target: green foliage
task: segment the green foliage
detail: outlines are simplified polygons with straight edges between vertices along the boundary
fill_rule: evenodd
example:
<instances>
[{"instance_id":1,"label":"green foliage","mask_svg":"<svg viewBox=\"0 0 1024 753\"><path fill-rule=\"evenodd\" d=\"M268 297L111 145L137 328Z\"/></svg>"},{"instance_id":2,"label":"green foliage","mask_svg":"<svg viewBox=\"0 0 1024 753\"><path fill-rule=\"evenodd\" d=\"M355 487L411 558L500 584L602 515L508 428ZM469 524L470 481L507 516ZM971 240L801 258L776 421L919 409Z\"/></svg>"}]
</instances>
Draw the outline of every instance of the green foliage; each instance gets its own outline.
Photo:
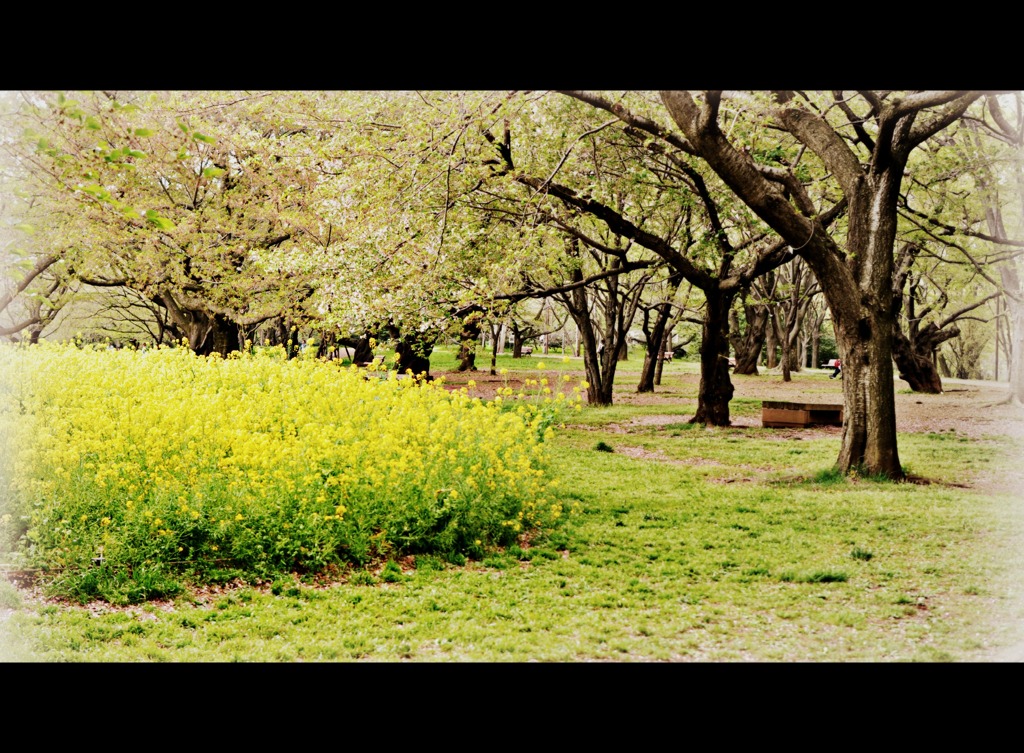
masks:
<instances>
[{"instance_id":1,"label":"green foliage","mask_svg":"<svg viewBox=\"0 0 1024 753\"><path fill-rule=\"evenodd\" d=\"M383 568L379 576L381 581L389 583L396 583L404 581L408 578L402 571L399 565L394 560L389 560Z\"/></svg>"},{"instance_id":2,"label":"green foliage","mask_svg":"<svg viewBox=\"0 0 1024 753\"><path fill-rule=\"evenodd\" d=\"M0 577L0 608L11 609L16 609L20 607L22 603L21 597L17 589L3 577Z\"/></svg>"},{"instance_id":3,"label":"green foliage","mask_svg":"<svg viewBox=\"0 0 1024 753\"><path fill-rule=\"evenodd\" d=\"M830 327L824 327L819 336L819 349L818 353L819 363L813 364L813 368L817 368L833 359L839 358L839 353L837 344L833 333Z\"/></svg>"},{"instance_id":4,"label":"green foliage","mask_svg":"<svg viewBox=\"0 0 1024 753\"><path fill-rule=\"evenodd\" d=\"M358 569L352 573L348 580L350 584L358 586L362 585L366 586L375 584L378 582L376 577L370 571L363 569Z\"/></svg>"}]
</instances>

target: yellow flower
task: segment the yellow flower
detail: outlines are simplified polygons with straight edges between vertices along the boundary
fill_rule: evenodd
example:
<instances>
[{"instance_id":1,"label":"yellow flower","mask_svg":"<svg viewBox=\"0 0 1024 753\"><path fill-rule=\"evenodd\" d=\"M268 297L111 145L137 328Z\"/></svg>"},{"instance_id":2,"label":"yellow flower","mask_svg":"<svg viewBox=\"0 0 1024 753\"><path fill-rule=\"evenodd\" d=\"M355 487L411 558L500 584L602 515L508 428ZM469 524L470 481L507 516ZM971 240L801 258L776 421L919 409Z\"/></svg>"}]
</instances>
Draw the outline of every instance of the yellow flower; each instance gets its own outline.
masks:
<instances>
[{"instance_id":1,"label":"yellow flower","mask_svg":"<svg viewBox=\"0 0 1024 753\"><path fill-rule=\"evenodd\" d=\"M538 369L542 370L546 368L545 362L543 361L539 361L537 365Z\"/></svg>"},{"instance_id":2,"label":"yellow flower","mask_svg":"<svg viewBox=\"0 0 1024 753\"><path fill-rule=\"evenodd\" d=\"M236 521L240 521L243 520L243 516L239 513L237 515L236 513L235 519Z\"/></svg>"},{"instance_id":3,"label":"yellow flower","mask_svg":"<svg viewBox=\"0 0 1024 753\"><path fill-rule=\"evenodd\" d=\"M108 517L103 517L99 523L103 526L109 526L111 523L111 519Z\"/></svg>"},{"instance_id":4,"label":"yellow flower","mask_svg":"<svg viewBox=\"0 0 1024 753\"><path fill-rule=\"evenodd\" d=\"M467 381L467 385L470 389L476 386L476 382L471 379Z\"/></svg>"}]
</instances>

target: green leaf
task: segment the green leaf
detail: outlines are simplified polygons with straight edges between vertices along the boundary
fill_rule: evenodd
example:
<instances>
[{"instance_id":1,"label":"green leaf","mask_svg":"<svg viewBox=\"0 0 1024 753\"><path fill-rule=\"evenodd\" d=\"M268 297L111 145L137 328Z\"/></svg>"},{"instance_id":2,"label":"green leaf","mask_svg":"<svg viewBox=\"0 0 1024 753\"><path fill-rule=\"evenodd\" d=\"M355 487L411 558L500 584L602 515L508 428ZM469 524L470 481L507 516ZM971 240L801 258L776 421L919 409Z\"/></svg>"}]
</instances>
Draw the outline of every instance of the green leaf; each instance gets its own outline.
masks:
<instances>
[{"instance_id":1,"label":"green leaf","mask_svg":"<svg viewBox=\"0 0 1024 753\"><path fill-rule=\"evenodd\" d=\"M154 132L152 129L144 128L137 128L134 132L136 136L141 137L145 137L152 136Z\"/></svg>"},{"instance_id":2,"label":"green leaf","mask_svg":"<svg viewBox=\"0 0 1024 753\"><path fill-rule=\"evenodd\" d=\"M193 140L200 141L206 143L212 144L216 143L215 139L197 131L192 134Z\"/></svg>"},{"instance_id":3,"label":"green leaf","mask_svg":"<svg viewBox=\"0 0 1024 753\"><path fill-rule=\"evenodd\" d=\"M93 130L98 130L101 128L101 124L99 120L94 116L87 116L85 123L86 128Z\"/></svg>"},{"instance_id":4,"label":"green leaf","mask_svg":"<svg viewBox=\"0 0 1024 753\"><path fill-rule=\"evenodd\" d=\"M105 200L109 199L110 195L103 187L96 184L82 186L81 190L95 197L100 200Z\"/></svg>"},{"instance_id":5,"label":"green leaf","mask_svg":"<svg viewBox=\"0 0 1024 753\"><path fill-rule=\"evenodd\" d=\"M134 158L144 158L147 156L145 152L138 150L129 149L127 153L130 156Z\"/></svg>"},{"instance_id":6,"label":"green leaf","mask_svg":"<svg viewBox=\"0 0 1024 753\"><path fill-rule=\"evenodd\" d=\"M146 220L152 224L163 230L173 230L175 227L173 223L168 218L163 217L153 210L147 210L145 214Z\"/></svg>"},{"instance_id":7,"label":"green leaf","mask_svg":"<svg viewBox=\"0 0 1024 753\"><path fill-rule=\"evenodd\" d=\"M226 172L226 170L220 168L214 167L208 167L203 170L203 176L207 178L214 178L218 177Z\"/></svg>"},{"instance_id":8,"label":"green leaf","mask_svg":"<svg viewBox=\"0 0 1024 753\"><path fill-rule=\"evenodd\" d=\"M186 134L188 134L189 130L188 126L183 123L179 121L177 124L180 129Z\"/></svg>"},{"instance_id":9,"label":"green leaf","mask_svg":"<svg viewBox=\"0 0 1024 753\"><path fill-rule=\"evenodd\" d=\"M25 233L30 235L34 234L35 230L34 226L28 223L20 223L16 225L15 224L15 228Z\"/></svg>"}]
</instances>

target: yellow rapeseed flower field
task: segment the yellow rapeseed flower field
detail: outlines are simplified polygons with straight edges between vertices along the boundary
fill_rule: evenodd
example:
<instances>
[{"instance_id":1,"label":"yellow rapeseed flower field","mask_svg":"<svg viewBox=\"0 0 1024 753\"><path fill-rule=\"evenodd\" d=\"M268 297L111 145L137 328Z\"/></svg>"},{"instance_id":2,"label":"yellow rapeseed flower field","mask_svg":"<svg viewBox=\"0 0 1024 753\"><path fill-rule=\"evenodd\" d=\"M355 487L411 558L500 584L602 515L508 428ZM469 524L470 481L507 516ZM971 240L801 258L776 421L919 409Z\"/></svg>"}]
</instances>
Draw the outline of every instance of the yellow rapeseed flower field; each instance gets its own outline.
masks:
<instances>
[{"instance_id":1,"label":"yellow rapeseed flower field","mask_svg":"<svg viewBox=\"0 0 1024 753\"><path fill-rule=\"evenodd\" d=\"M313 359L284 360L270 355L202 358L183 348L111 351L47 344L30 347L0 347L0 441L4 442L0 496L4 506L0 534L20 543L28 562L54 575L67 589L103 590L105 584L193 577L234 569L258 578L293 570L319 570L398 551L456 554L477 545L511 544L520 529L556 525L562 510L550 494L543 443L550 421L535 406L488 402L409 379L366 377L363 371Z\"/></svg>"}]
</instances>

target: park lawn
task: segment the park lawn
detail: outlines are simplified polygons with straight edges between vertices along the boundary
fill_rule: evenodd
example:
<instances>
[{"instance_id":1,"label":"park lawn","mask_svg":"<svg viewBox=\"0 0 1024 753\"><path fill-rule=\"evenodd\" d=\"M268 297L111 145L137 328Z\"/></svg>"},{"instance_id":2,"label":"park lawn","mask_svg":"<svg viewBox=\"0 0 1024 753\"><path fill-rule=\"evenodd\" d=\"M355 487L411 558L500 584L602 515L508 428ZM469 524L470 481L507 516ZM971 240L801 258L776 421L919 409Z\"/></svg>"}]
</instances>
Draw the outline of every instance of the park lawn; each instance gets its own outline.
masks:
<instances>
[{"instance_id":1,"label":"park lawn","mask_svg":"<svg viewBox=\"0 0 1024 753\"><path fill-rule=\"evenodd\" d=\"M2 623L4 659L56 661L267 661L334 660L501 661L674 660L845 661L964 660L989 644L983 627L997 590L989 583L996 511L1008 499L928 486L834 479L825 474L820 481L749 479L748 455L720 440L714 464L622 454L591 449L594 433L568 429L554 440L568 498L581 502L585 514L557 545L516 554L496 553L460 568L422 557L396 582L337 583L325 587L303 582L206 590L172 601L125 609L96 605L86 608L21 599L6 592L4 604L21 601ZM778 456L797 472L822 468L835 442L798 456ZM958 451L981 457L988 452L962 446Z\"/></svg>"},{"instance_id":2,"label":"park lawn","mask_svg":"<svg viewBox=\"0 0 1024 753\"><path fill-rule=\"evenodd\" d=\"M6 661L173 662L411 661L415 662L750 661L970 661L1019 638L1008 626L1011 552L1021 527L1013 496L968 487L974 475L1000 474L1020 456L1021 444L1004 436L971 439L933 432L901 435L901 456L922 483L898 484L838 476L830 471L840 442L835 431L781 442L778 433L759 428L709 429L689 425L687 386L667 381L662 397L678 394L678 401L584 409L550 440L551 456L564 503L583 510L548 539L488 554L459 567L430 556L408 557L386 571L379 564L332 582L295 579L195 590L174 600L119 608L98 602L85 606L45 601L0 582L0 658ZM757 401L738 397L733 414L751 414Z\"/></svg>"}]
</instances>

